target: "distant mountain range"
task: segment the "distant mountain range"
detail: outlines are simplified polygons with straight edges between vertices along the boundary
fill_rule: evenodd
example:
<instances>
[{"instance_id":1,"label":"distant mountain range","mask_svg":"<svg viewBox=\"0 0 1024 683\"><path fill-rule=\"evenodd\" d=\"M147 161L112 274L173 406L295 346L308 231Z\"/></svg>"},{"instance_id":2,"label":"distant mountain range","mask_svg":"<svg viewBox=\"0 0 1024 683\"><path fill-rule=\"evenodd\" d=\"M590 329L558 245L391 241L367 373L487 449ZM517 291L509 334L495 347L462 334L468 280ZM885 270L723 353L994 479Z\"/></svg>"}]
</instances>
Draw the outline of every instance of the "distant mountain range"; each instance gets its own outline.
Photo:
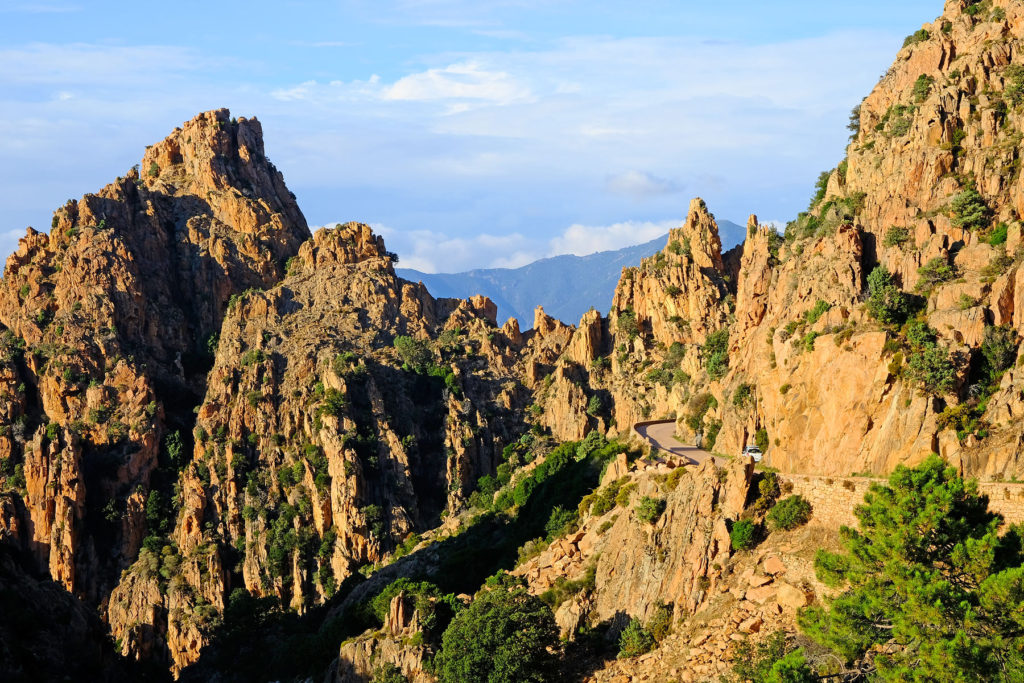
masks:
<instances>
[{"instance_id":1,"label":"distant mountain range","mask_svg":"<svg viewBox=\"0 0 1024 683\"><path fill-rule=\"evenodd\" d=\"M517 318L523 331L532 327L536 305L543 305L546 313L562 321L575 324L591 306L606 313L609 309L623 267L637 266L642 259L662 249L667 241L667 234L646 243L612 251L601 252L585 256L564 255L542 259L518 268L477 269L459 273L431 274L409 269L395 269L399 276L411 281L422 281L434 297L464 298L478 294L488 296L497 304L499 324L509 317ZM718 227L725 251L745 240L745 228L729 220L721 220Z\"/></svg>"}]
</instances>

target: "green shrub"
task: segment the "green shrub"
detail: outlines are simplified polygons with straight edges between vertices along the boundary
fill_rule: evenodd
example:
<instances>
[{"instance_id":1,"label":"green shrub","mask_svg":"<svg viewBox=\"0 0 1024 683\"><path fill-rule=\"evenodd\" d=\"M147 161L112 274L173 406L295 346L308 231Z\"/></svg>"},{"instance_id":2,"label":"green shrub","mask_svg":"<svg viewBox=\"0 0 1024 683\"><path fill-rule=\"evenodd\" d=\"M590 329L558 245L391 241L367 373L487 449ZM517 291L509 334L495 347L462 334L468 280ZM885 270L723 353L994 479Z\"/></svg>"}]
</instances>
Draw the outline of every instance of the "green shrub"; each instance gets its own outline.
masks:
<instances>
[{"instance_id":1,"label":"green shrub","mask_svg":"<svg viewBox=\"0 0 1024 683\"><path fill-rule=\"evenodd\" d=\"M718 420L711 420L707 423L705 433L703 446L705 450L712 451L717 440L717 437L722 427L722 421Z\"/></svg>"},{"instance_id":2,"label":"green shrub","mask_svg":"<svg viewBox=\"0 0 1024 683\"><path fill-rule=\"evenodd\" d=\"M931 91L934 81L934 77L923 74L919 76L914 85L913 94L915 102L919 104L925 101Z\"/></svg>"},{"instance_id":3,"label":"green shrub","mask_svg":"<svg viewBox=\"0 0 1024 683\"><path fill-rule=\"evenodd\" d=\"M370 683L408 683L408 678L402 673L401 669L391 663L385 663L378 666L374 669L372 678Z\"/></svg>"},{"instance_id":4,"label":"green shrub","mask_svg":"<svg viewBox=\"0 0 1024 683\"><path fill-rule=\"evenodd\" d=\"M903 48L926 41L931 37L927 30L922 28L906 38L903 44Z\"/></svg>"},{"instance_id":5,"label":"green shrub","mask_svg":"<svg viewBox=\"0 0 1024 683\"><path fill-rule=\"evenodd\" d=\"M999 326L987 326L984 331L983 339L980 349L985 362L985 372L990 383L996 383L1004 372L1012 366L1017 356L1018 343L1016 334L1010 324Z\"/></svg>"},{"instance_id":6,"label":"green shrub","mask_svg":"<svg viewBox=\"0 0 1024 683\"><path fill-rule=\"evenodd\" d=\"M520 681L543 683L555 680L556 658L552 653L558 646L558 630L550 608L538 598L530 595L523 586L498 585L478 594L471 604L457 614L443 634L441 650L434 660L435 673L441 683L463 683L471 681L494 683L516 683Z\"/></svg>"},{"instance_id":7,"label":"green shrub","mask_svg":"<svg viewBox=\"0 0 1024 683\"><path fill-rule=\"evenodd\" d=\"M763 453L767 452L769 445L769 437L766 429L762 427L757 430L754 438L755 444Z\"/></svg>"},{"instance_id":8,"label":"green shrub","mask_svg":"<svg viewBox=\"0 0 1024 683\"><path fill-rule=\"evenodd\" d=\"M919 278L915 288L918 292L929 292L937 286L953 279L956 275L955 271L943 257L935 257L919 268L918 273Z\"/></svg>"},{"instance_id":9,"label":"green shrub","mask_svg":"<svg viewBox=\"0 0 1024 683\"><path fill-rule=\"evenodd\" d=\"M754 683L812 683L821 679L814 675L808 666L801 649L793 649L787 645L785 632L778 631L756 645L747 640L740 641L737 645L736 652L732 669L738 680Z\"/></svg>"},{"instance_id":10,"label":"green shrub","mask_svg":"<svg viewBox=\"0 0 1024 683\"><path fill-rule=\"evenodd\" d=\"M746 550L751 548L755 545L757 533L757 528L753 521L747 520L739 520L734 523L730 532L731 545L734 550Z\"/></svg>"},{"instance_id":11,"label":"green shrub","mask_svg":"<svg viewBox=\"0 0 1024 683\"><path fill-rule=\"evenodd\" d=\"M741 383L734 392L732 400L734 407L741 410L748 407L752 394L753 386L748 383Z\"/></svg>"},{"instance_id":12,"label":"green shrub","mask_svg":"<svg viewBox=\"0 0 1024 683\"><path fill-rule=\"evenodd\" d=\"M642 522L650 524L654 524L659 519L666 508L667 502L663 499L658 499L647 496L644 496L635 508L638 519Z\"/></svg>"},{"instance_id":13,"label":"green shrub","mask_svg":"<svg viewBox=\"0 0 1024 683\"><path fill-rule=\"evenodd\" d=\"M880 322L887 325L901 325L907 318L910 312L911 305L907 296L895 283L893 276L882 266L878 266L868 275L868 282L869 294L867 304L869 314Z\"/></svg>"},{"instance_id":14,"label":"green shrub","mask_svg":"<svg viewBox=\"0 0 1024 683\"><path fill-rule=\"evenodd\" d=\"M969 187L953 197L950 205L952 216L951 221L954 226L970 230L978 230L983 229L989 225L991 218L991 211L984 199L974 187Z\"/></svg>"},{"instance_id":15,"label":"green shrub","mask_svg":"<svg viewBox=\"0 0 1024 683\"><path fill-rule=\"evenodd\" d=\"M898 247L902 248L906 243L910 241L911 237L909 230L905 227L897 226L892 226L887 231L883 240L883 246L887 248Z\"/></svg>"},{"instance_id":16,"label":"green shrub","mask_svg":"<svg viewBox=\"0 0 1024 683\"><path fill-rule=\"evenodd\" d=\"M567 510L557 505L552 511L550 516L545 526L546 538L550 542L570 532L576 527L578 519L578 513L574 510Z\"/></svg>"},{"instance_id":17,"label":"green shrub","mask_svg":"<svg viewBox=\"0 0 1024 683\"><path fill-rule=\"evenodd\" d=\"M955 362L947 350L938 345L935 332L923 322L913 321L907 327L907 338L911 348L906 357L907 367L906 373L909 378L920 383L925 392L934 395L941 395L950 393L956 385L957 374Z\"/></svg>"},{"instance_id":18,"label":"green shrub","mask_svg":"<svg viewBox=\"0 0 1024 683\"><path fill-rule=\"evenodd\" d=\"M618 331L624 334L631 340L639 336L639 328L635 311L631 308L627 308L618 315L616 322L616 327Z\"/></svg>"},{"instance_id":19,"label":"green shrub","mask_svg":"<svg viewBox=\"0 0 1024 683\"><path fill-rule=\"evenodd\" d=\"M710 334L702 346L701 351L709 377L713 381L720 379L727 373L729 365L728 347L729 341L729 332L726 327Z\"/></svg>"},{"instance_id":20,"label":"green shrub","mask_svg":"<svg viewBox=\"0 0 1024 683\"><path fill-rule=\"evenodd\" d=\"M422 340L418 340L408 336L396 336L393 345L404 364L408 369L418 373L424 373L433 360L433 354L428 344Z\"/></svg>"},{"instance_id":21,"label":"green shrub","mask_svg":"<svg viewBox=\"0 0 1024 683\"><path fill-rule=\"evenodd\" d=\"M831 304L825 301L819 299L812 308L805 315L805 319L808 325L813 325L827 312L832 308Z\"/></svg>"},{"instance_id":22,"label":"green shrub","mask_svg":"<svg viewBox=\"0 0 1024 683\"><path fill-rule=\"evenodd\" d=\"M1007 82L1004 92L1004 96L1011 105L1017 106L1024 102L1024 66L1020 65L1011 65L1006 68L1003 75Z\"/></svg>"},{"instance_id":23,"label":"green shrub","mask_svg":"<svg viewBox=\"0 0 1024 683\"><path fill-rule=\"evenodd\" d=\"M810 519L812 512L812 506L806 499L799 495L794 495L780 501L772 507L767 516L768 523L775 529L790 530L804 524Z\"/></svg>"},{"instance_id":24,"label":"green shrub","mask_svg":"<svg viewBox=\"0 0 1024 683\"><path fill-rule=\"evenodd\" d=\"M999 222L985 240L992 246L999 246L1006 243L1008 235L1008 225L1004 222Z\"/></svg>"},{"instance_id":25,"label":"green shrub","mask_svg":"<svg viewBox=\"0 0 1024 683\"><path fill-rule=\"evenodd\" d=\"M655 640L651 634L646 630L638 619L634 618L630 622L620 635L618 658L622 659L636 657L651 651L655 645Z\"/></svg>"}]
</instances>

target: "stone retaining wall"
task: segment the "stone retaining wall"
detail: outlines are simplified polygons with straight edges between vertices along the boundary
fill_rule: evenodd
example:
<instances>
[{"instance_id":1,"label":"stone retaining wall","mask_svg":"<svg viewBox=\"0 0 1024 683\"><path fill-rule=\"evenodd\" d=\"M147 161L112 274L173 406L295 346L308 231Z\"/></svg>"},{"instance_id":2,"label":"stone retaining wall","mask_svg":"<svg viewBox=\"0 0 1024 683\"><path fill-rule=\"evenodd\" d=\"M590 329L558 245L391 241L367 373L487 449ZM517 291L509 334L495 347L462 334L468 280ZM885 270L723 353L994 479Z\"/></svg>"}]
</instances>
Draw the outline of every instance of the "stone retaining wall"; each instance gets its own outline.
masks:
<instances>
[{"instance_id":1,"label":"stone retaining wall","mask_svg":"<svg viewBox=\"0 0 1024 683\"><path fill-rule=\"evenodd\" d=\"M792 484L792 494L800 494L813 505L813 519L822 525L836 527L840 525L855 526L857 521L853 511L855 506L863 503L864 495L872 482L884 483L888 480L859 477L829 477L802 475L780 474L781 481ZM979 491L989 496L991 509L1003 515L1008 523L1024 523L1024 483L980 482Z\"/></svg>"}]
</instances>

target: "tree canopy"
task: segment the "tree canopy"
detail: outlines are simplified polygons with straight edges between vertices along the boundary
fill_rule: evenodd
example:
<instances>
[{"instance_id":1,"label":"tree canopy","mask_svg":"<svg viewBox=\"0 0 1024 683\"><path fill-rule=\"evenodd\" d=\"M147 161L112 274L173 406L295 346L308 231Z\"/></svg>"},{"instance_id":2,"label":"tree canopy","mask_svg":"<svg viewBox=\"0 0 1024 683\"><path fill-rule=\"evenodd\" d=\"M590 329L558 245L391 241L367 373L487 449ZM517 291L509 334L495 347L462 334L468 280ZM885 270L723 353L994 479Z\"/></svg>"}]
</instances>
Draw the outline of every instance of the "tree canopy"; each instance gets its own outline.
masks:
<instances>
[{"instance_id":1,"label":"tree canopy","mask_svg":"<svg viewBox=\"0 0 1024 683\"><path fill-rule=\"evenodd\" d=\"M524 587L506 575L498 580L489 580L490 586L477 596L469 606L457 614L443 635L441 651L435 659L435 671L442 683L545 683L554 679L555 656L547 650L558 645L558 631L551 609L538 598L528 593Z\"/></svg>"},{"instance_id":2,"label":"tree canopy","mask_svg":"<svg viewBox=\"0 0 1024 683\"><path fill-rule=\"evenodd\" d=\"M1024 571L1020 528L1014 526L1001 532L1002 518L988 509L988 498L978 493L976 482L965 480L935 455L915 468L898 467L886 486L874 484L855 511L860 529L842 528L843 553L819 551L814 564L820 580L845 589L822 607L810 607L800 615L800 626L811 637L834 650L875 679L893 681L1024 681Z\"/></svg>"}]
</instances>

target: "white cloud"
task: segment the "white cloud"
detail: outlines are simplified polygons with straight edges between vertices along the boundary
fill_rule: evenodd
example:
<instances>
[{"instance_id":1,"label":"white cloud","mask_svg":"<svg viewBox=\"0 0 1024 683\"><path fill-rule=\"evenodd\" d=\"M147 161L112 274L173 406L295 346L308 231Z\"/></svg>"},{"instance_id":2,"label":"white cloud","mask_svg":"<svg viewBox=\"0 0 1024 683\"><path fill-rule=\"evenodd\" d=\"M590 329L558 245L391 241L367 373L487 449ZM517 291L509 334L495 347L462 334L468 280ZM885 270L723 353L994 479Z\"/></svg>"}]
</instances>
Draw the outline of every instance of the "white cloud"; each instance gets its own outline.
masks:
<instances>
[{"instance_id":1,"label":"white cloud","mask_svg":"<svg viewBox=\"0 0 1024 683\"><path fill-rule=\"evenodd\" d=\"M374 225L374 230L383 236L389 249L399 254L401 267L430 273L443 272L458 272L480 267L497 268L515 268L536 260L544 254L536 250L537 244L520 234L500 235L480 234L469 237L453 237L442 233L426 230L399 230L382 225Z\"/></svg>"},{"instance_id":2,"label":"white cloud","mask_svg":"<svg viewBox=\"0 0 1024 683\"><path fill-rule=\"evenodd\" d=\"M531 97L530 89L504 72L487 70L477 63L464 62L450 65L444 68L433 69L403 77L382 92L384 99L399 101L423 101L457 99L481 100L501 104L507 104L518 101L528 101Z\"/></svg>"},{"instance_id":3,"label":"white cloud","mask_svg":"<svg viewBox=\"0 0 1024 683\"><path fill-rule=\"evenodd\" d=\"M550 241L550 255L571 254L582 256L603 251L615 250L649 241L668 232L671 228L680 226L678 221L667 220L658 222L643 222L627 221L604 226L591 226L575 224L566 229L563 233Z\"/></svg>"},{"instance_id":4,"label":"white cloud","mask_svg":"<svg viewBox=\"0 0 1024 683\"><path fill-rule=\"evenodd\" d=\"M384 225L374 225L374 230L384 237L389 250L399 253L401 267L428 273L450 273L482 268L517 268L542 258L565 254L586 255L602 251L615 250L649 241L667 233L670 229L679 225L679 221L667 220L658 222L625 222L602 226L572 225L550 240L531 238L518 233L507 235L480 234L469 237L455 237L439 232L424 230L402 230Z\"/></svg>"},{"instance_id":5,"label":"white cloud","mask_svg":"<svg viewBox=\"0 0 1024 683\"><path fill-rule=\"evenodd\" d=\"M632 170L607 178L606 187L610 192L637 199L642 199L655 196L678 193L682 191L683 187L674 181L656 176L643 171Z\"/></svg>"}]
</instances>

